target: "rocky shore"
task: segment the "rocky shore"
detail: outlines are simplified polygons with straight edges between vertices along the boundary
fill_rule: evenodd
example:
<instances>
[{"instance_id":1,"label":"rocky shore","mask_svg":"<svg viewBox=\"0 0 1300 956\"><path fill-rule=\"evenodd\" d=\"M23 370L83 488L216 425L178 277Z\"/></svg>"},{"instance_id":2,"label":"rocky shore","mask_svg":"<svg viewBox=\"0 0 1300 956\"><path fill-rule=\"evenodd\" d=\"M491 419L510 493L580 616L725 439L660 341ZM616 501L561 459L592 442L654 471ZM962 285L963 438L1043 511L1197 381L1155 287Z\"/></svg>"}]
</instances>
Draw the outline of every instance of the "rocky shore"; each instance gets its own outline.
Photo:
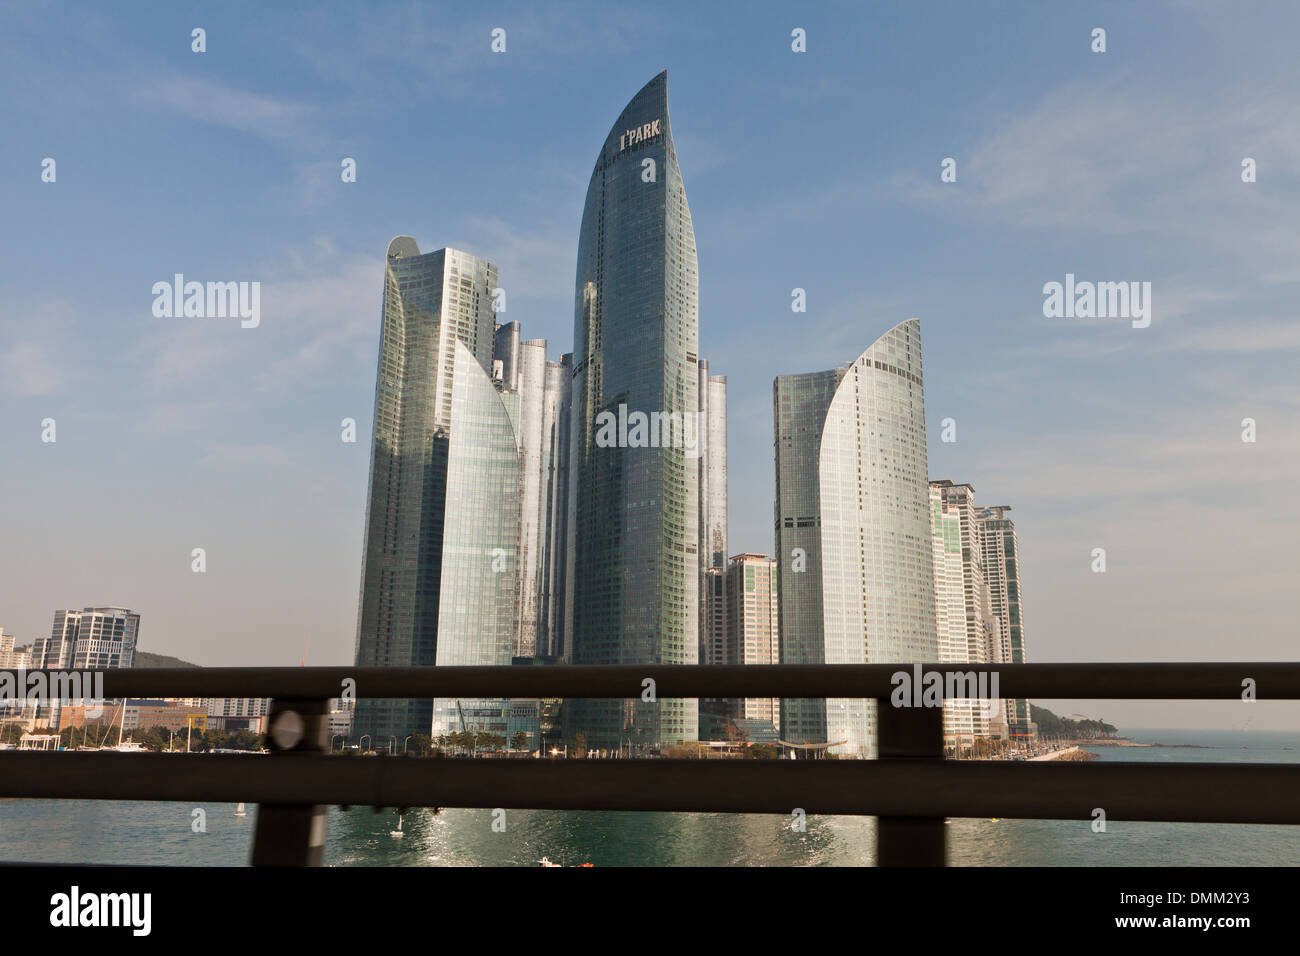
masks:
<instances>
[{"instance_id":1,"label":"rocky shore","mask_svg":"<svg viewBox=\"0 0 1300 956\"><path fill-rule=\"evenodd\" d=\"M1048 759L1054 761L1081 762L1085 762L1098 759L1098 755L1089 751L1076 747L1061 752Z\"/></svg>"}]
</instances>

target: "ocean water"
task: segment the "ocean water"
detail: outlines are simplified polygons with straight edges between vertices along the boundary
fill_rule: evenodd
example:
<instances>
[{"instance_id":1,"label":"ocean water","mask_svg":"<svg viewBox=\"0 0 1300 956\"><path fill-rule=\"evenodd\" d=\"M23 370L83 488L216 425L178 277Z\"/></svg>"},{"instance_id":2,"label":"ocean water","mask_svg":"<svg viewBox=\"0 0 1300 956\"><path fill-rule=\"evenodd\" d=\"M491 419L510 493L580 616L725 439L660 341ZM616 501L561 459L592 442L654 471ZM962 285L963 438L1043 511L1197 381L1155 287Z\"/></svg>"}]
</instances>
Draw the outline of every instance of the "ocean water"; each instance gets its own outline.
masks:
<instances>
[{"instance_id":1,"label":"ocean water","mask_svg":"<svg viewBox=\"0 0 1300 956\"><path fill-rule=\"evenodd\" d=\"M757 815L582 812L509 810L504 832L493 832L491 810L414 810L405 815L401 838L391 836L397 822L395 811L331 808L325 861L332 866L534 865L544 856L563 864L717 866L873 865L875 820L869 817L810 816L805 834L791 830L788 816ZM233 805L135 802L0 800L0 860L19 862L238 866L247 864L256 810L236 818ZM947 827L951 865L1078 865L1095 866L1300 865L1300 827L1108 822L1107 833L1093 833L1088 821L953 819ZM1132 730L1123 733L1135 741L1173 745L1136 748L1096 748L1101 761L1300 763L1300 733L1243 731ZM194 831L195 811L201 809L205 832Z\"/></svg>"}]
</instances>

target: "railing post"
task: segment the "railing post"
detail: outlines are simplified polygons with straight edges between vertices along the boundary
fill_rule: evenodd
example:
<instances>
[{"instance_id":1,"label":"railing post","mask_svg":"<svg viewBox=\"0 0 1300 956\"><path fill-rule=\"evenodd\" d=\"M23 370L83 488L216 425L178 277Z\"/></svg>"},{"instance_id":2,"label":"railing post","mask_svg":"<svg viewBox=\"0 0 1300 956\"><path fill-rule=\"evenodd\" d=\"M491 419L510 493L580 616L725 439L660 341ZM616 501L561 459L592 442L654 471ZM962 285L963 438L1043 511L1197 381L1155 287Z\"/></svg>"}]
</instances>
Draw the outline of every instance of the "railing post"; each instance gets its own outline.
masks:
<instances>
[{"instance_id":1,"label":"railing post","mask_svg":"<svg viewBox=\"0 0 1300 956\"><path fill-rule=\"evenodd\" d=\"M943 759L942 709L938 707L895 707L887 697L876 700L879 758L884 759ZM881 816L877 818L877 866L946 866L946 840L944 818Z\"/></svg>"},{"instance_id":2,"label":"railing post","mask_svg":"<svg viewBox=\"0 0 1300 956\"><path fill-rule=\"evenodd\" d=\"M323 862L328 807L323 805L262 803L258 806L251 858L253 866L320 866ZM272 760L289 760L301 754L318 754L325 751L325 736L328 726L328 699L273 699L268 720L267 743Z\"/></svg>"}]
</instances>

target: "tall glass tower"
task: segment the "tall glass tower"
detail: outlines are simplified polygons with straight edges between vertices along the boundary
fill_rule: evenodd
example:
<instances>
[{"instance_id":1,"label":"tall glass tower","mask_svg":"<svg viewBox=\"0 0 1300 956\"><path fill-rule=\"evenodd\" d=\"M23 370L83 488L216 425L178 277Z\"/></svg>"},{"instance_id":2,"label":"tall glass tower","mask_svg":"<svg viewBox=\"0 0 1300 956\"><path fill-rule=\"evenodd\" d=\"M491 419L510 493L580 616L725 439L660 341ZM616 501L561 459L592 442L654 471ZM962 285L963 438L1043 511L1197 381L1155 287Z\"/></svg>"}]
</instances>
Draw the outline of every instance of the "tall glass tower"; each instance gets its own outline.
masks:
<instances>
[{"instance_id":1,"label":"tall glass tower","mask_svg":"<svg viewBox=\"0 0 1300 956\"><path fill-rule=\"evenodd\" d=\"M575 664L698 663L698 583L700 579L698 395L698 266L693 226L671 134L664 72L652 79L628 104L612 128L598 156L586 196L577 260L569 506L570 510L566 613L566 658ZM571 730L585 734L588 746L639 748L698 737L696 701L631 701L573 701ZM598 415L675 415L689 423L682 441L638 442L621 434L616 443L598 441Z\"/></svg>"},{"instance_id":2,"label":"tall glass tower","mask_svg":"<svg viewBox=\"0 0 1300 956\"><path fill-rule=\"evenodd\" d=\"M514 599L518 532L518 400L497 390L491 378L495 323L491 300L499 282L495 265L450 248L422 255L414 239L402 235L388 245L356 653L357 666L413 666L467 663L509 664L515 635ZM432 728L434 705L430 700L367 700L362 685L355 714L354 736L371 735L374 748Z\"/></svg>"},{"instance_id":3,"label":"tall glass tower","mask_svg":"<svg viewBox=\"0 0 1300 956\"><path fill-rule=\"evenodd\" d=\"M776 377L774 389L776 491L775 528L778 551L781 662L799 664L931 662L938 657L920 332L919 320L910 319L887 331L852 363L830 371ZM849 699L818 700L786 699L781 708L781 737L790 743L824 743L846 756L871 757L875 752L875 702Z\"/></svg>"}]
</instances>

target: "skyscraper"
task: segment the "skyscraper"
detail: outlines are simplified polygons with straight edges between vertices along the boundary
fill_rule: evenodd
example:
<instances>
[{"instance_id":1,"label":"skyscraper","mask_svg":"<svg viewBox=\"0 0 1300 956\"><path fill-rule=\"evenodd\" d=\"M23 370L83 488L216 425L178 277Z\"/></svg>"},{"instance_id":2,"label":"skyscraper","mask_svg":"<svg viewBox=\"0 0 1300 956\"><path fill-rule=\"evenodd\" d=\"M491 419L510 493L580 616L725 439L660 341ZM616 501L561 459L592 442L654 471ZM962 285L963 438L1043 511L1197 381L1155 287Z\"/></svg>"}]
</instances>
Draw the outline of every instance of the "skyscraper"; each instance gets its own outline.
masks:
<instances>
[{"instance_id":1,"label":"skyscraper","mask_svg":"<svg viewBox=\"0 0 1300 956\"><path fill-rule=\"evenodd\" d=\"M699 427L700 453L699 457L700 519L700 542L699 551L701 568L725 568L727 564L728 515L727 510L727 478L726 375L709 375L709 364L705 358L699 361L700 372L698 385L700 402Z\"/></svg>"},{"instance_id":2,"label":"skyscraper","mask_svg":"<svg viewBox=\"0 0 1300 956\"><path fill-rule=\"evenodd\" d=\"M699 405L699 543L701 576L699 606L700 621L699 664L718 664L728 662L723 650L727 617L722 585L727 566L727 509L726 376L710 376L708 360L700 358L698 387ZM739 709L739 703L717 698L706 698L699 701L700 739L721 739L730 711Z\"/></svg>"},{"instance_id":3,"label":"skyscraper","mask_svg":"<svg viewBox=\"0 0 1300 956\"><path fill-rule=\"evenodd\" d=\"M890 329L850 364L829 371L777 377L774 383L776 499L775 528L778 551L781 663L892 663L933 661L937 656L920 326L913 318ZM871 757L875 752L875 703L862 700L785 699L781 708L782 738L793 743L828 743L841 754Z\"/></svg>"},{"instance_id":4,"label":"skyscraper","mask_svg":"<svg viewBox=\"0 0 1300 956\"><path fill-rule=\"evenodd\" d=\"M520 481L518 397L498 390L491 377L495 326L492 297L499 284L495 265L451 248L421 255L414 239L402 236L389 243L387 256L356 655L357 666L415 666L439 664L508 664L517 638L517 562ZM430 733L435 705L429 700L368 700L360 687L354 733L371 736L374 747L412 733Z\"/></svg>"},{"instance_id":5,"label":"skyscraper","mask_svg":"<svg viewBox=\"0 0 1300 956\"><path fill-rule=\"evenodd\" d=\"M546 525L542 534L545 544L542 555L541 584L538 612L537 655L558 658L565 654L565 607L569 490L570 421L572 386L572 354L564 354L559 361L546 363L542 421L542 508Z\"/></svg>"},{"instance_id":6,"label":"skyscraper","mask_svg":"<svg viewBox=\"0 0 1300 956\"><path fill-rule=\"evenodd\" d=\"M671 134L664 72L659 74L630 101L607 136L592 172L583 213L576 272L567 595L566 658L577 664L696 663L698 656L700 567L698 437L696 429L698 410L698 268L693 226ZM697 706L693 700L573 701L573 726L596 747L645 746L697 738ZM614 442L601 441L600 420L621 413L686 421L685 434L653 441L629 429Z\"/></svg>"},{"instance_id":7,"label":"skyscraper","mask_svg":"<svg viewBox=\"0 0 1300 956\"><path fill-rule=\"evenodd\" d=\"M984 566L990 589L991 610L999 623L1002 662L1017 664L1027 662L1022 615L1021 566L1018 541L1014 524L1005 514L1012 509L1008 506L993 506L980 509L978 518ZM1006 700L1006 714L1010 736L1023 742L1035 734L1031 708L1026 699Z\"/></svg>"},{"instance_id":8,"label":"skyscraper","mask_svg":"<svg viewBox=\"0 0 1300 956\"><path fill-rule=\"evenodd\" d=\"M520 453L521 457L519 587L519 630L515 655L531 657L537 655L540 604L543 587L542 577L550 523L543 498L544 471L549 461L548 435L544 435L547 373L546 339L534 339L515 344L514 378L520 404Z\"/></svg>"},{"instance_id":9,"label":"skyscraper","mask_svg":"<svg viewBox=\"0 0 1300 956\"><path fill-rule=\"evenodd\" d=\"M973 486L944 479L930 482L930 502L932 519L938 661L959 664L995 664L1003 660L997 619L993 615L988 581L985 574L978 514ZM977 737L1002 736L1005 732L1003 709L1000 699L957 699L944 701L944 741L951 746L970 746Z\"/></svg>"}]
</instances>

